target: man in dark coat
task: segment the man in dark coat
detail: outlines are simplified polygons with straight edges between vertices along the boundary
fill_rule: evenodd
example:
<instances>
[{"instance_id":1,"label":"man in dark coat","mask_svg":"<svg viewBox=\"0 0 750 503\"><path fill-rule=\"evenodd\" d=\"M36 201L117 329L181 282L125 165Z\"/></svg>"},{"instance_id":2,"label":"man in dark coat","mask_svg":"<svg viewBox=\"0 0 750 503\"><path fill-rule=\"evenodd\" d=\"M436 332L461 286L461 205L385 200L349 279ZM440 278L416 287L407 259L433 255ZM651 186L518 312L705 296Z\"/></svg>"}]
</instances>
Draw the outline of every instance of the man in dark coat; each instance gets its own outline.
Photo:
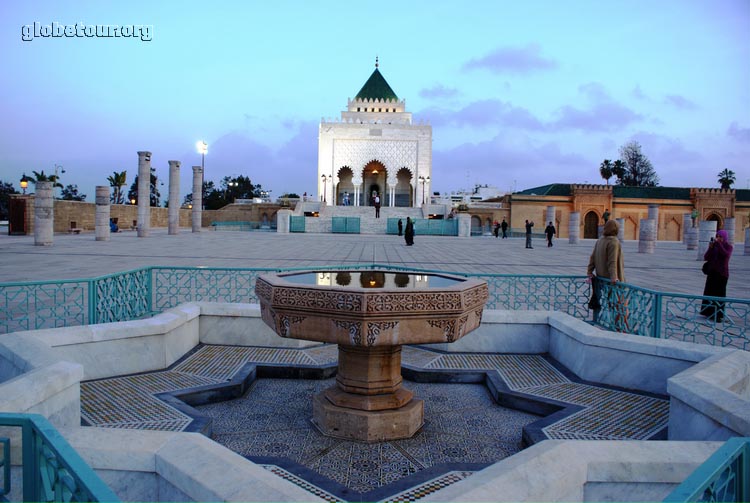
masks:
<instances>
[{"instance_id":1,"label":"man in dark coat","mask_svg":"<svg viewBox=\"0 0 750 503\"><path fill-rule=\"evenodd\" d=\"M402 236L403 232L403 223L401 219L399 219L398 222L397 227L398 225L398 236Z\"/></svg>"},{"instance_id":2,"label":"man in dark coat","mask_svg":"<svg viewBox=\"0 0 750 503\"><path fill-rule=\"evenodd\" d=\"M407 218L406 225L404 234L405 240L407 246L412 246L414 243L414 230L413 221L408 216Z\"/></svg>"},{"instance_id":3,"label":"man in dark coat","mask_svg":"<svg viewBox=\"0 0 750 503\"><path fill-rule=\"evenodd\" d=\"M504 217L503 220L501 224L502 236L503 239L507 238L507 234L508 224L505 219Z\"/></svg>"},{"instance_id":4,"label":"man in dark coat","mask_svg":"<svg viewBox=\"0 0 750 503\"><path fill-rule=\"evenodd\" d=\"M547 238L548 247L552 247L553 245L552 241L553 237L556 233L555 226L554 228L553 222L549 222L548 226L545 229L546 238Z\"/></svg>"}]
</instances>

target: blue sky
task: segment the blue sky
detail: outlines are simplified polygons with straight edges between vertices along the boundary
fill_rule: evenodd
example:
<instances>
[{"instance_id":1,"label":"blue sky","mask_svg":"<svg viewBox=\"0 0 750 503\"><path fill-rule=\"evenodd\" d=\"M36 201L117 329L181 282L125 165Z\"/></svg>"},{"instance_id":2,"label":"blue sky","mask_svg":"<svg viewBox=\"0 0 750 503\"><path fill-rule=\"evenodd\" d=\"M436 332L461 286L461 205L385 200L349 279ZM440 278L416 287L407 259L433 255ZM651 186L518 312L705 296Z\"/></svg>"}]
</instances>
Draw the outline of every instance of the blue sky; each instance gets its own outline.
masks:
<instances>
[{"instance_id":1,"label":"blue sky","mask_svg":"<svg viewBox=\"0 0 750 503\"><path fill-rule=\"evenodd\" d=\"M688 1L389 1L369 2L268 0L264 1L1 2L0 7L0 90L2 94L0 180L17 183L22 173L64 165L63 184L74 183L93 201L95 185L107 185L106 176L127 169L129 185L137 171L137 150L150 150L157 175L166 182L170 158L182 161L181 193L191 192L191 166L201 164L193 144L200 138L209 142L205 178L217 182L225 175L246 175L276 195L317 191L317 130L321 118L337 117L373 71L375 54L380 57L380 70L416 120L429 120L433 127L433 190L450 191L482 184L517 190L554 182L603 183L597 168L604 158L617 159L619 147L631 139L639 140L664 186L717 186L717 173L727 167L736 172L737 188L748 188L750 175L750 3L746 0ZM35 24L150 25L152 38L42 37L22 41L22 26Z\"/></svg>"}]
</instances>

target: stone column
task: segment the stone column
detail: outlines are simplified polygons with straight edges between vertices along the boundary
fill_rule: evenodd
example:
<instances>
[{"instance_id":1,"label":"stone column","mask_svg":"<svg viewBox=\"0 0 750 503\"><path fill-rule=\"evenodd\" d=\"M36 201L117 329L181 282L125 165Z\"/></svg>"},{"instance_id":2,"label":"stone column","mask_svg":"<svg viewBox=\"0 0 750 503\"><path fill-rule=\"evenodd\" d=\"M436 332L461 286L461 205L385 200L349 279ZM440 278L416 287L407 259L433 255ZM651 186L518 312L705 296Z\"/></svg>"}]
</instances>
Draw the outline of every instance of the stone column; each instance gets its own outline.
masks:
<instances>
[{"instance_id":1,"label":"stone column","mask_svg":"<svg viewBox=\"0 0 750 503\"><path fill-rule=\"evenodd\" d=\"M459 212L456 217L458 220L458 237L471 237L471 216L469 213Z\"/></svg>"},{"instance_id":2,"label":"stone column","mask_svg":"<svg viewBox=\"0 0 750 503\"><path fill-rule=\"evenodd\" d=\"M750 255L750 227L749 227L745 229L744 251L744 255Z\"/></svg>"},{"instance_id":3,"label":"stone column","mask_svg":"<svg viewBox=\"0 0 750 503\"><path fill-rule=\"evenodd\" d=\"M395 195L396 185L389 185L389 204L390 208L395 206Z\"/></svg>"},{"instance_id":4,"label":"stone column","mask_svg":"<svg viewBox=\"0 0 750 503\"><path fill-rule=\"evenodd\" d=\"M54 229L54 217L53 182L36 182L35 187L34 210L34 244L37 246L51 246L53 243Z\"/></svg>"},{"instance_id":5,"label":"stone column","mask_svg":"<svg viewBox=\"0 0 750 503\"><path fill-rule=\"evenodd\" d=\"M547 206L546 211L546 219L544 223L544 225L545 229L547 225L551 222L556 226L555 216L556 216L555 206Z\"/></svg>"},{"instance_id":6,"label":"stone column","mask_svg":"<svg viewBox=\"0 0 750 503\"><path fill-rule=\"evenodd\" d=\"M203 170L201 166L193 166L193 179L192 202L192 232L194 233L201 232L202 222L202 190Z\"/></svg>"},{"instance_id":7,"label":"stone column","mask_svg":"<svg viewBox=\"0 0 750 503\"><path fill-rule=\"evenodd\" d=\"M148 237L150 228L150 198L151 152L145 151L138 151L139 160L138 167L137 203L138 209L137 232L137 237Z\"/></svg>"},{"instance_id":8,"label":"stone column","mask_svg":"<svg viewBox=\"0 0 750 503\"><path fill-rule=\"evenodd\" d=\"M96 186L95 207L95 241L108 241L110 238L110 186Z\"/></svg>"},{"instance_id":9,"label":"stone column","mask_svg":"<svg viewBox=\"0 0 750 503\"><path fill-rule=\"evenodd\" d=\"M654 253L656 237L656 220L652 219L641 219L640 222L638 253Z\"/></svg>"},{"instance_id":10,"label":"stone column","mask_svg":"<svg viewBox=\"0 0 750 503\"><path fill-rule=\"evenodd\" d=\"M717 221L700 221L698 231L698 241L697 260L702 261L709 244L711 238L715 236L717 228Z\"/></svg>"},{"instance_id":11,"label":"stone column","mask_svg":"<svg viewBox=\"0 0 750 503\"><path fill-rule=\"evenodd\" d=\"M648 219L655 221L654 230L654 246L658 240L659 218L659 205L655 204L648 204Z\"/></svg>"},{"instance_id":12,"label":"stone column","mask_svg":"<svg viewBox=\"0 0 750 503\"><path fill-rule=\"evenodd\" d=\"M289 209L280 209L277 213L277 233L281 233L286 234L290 233L290 218L293 212Z\"/></svg>"},{"instance_id":13,"label":"stone column","mask_svg":"<svg viewBox=\"0 0 750 503\"><path fill-rule=\"evenodd\" d=\"M696 250L698 247L698 228L692 226L692 218L689 225L689 226L686 230L686 246L687 250Z\"/></svg>"},{"instance_id":14,"label":"stone column","mask_svg":"<svg viewBox=\"0 0 750 503\"><path fill-rule=\"evenodd\" d=\"M180 187L179 178L180 162L175 160L169 160L169 186L168 209L168 235L176 235L179 231L179 226L180 206L179 199Z\"/></svg>"},{"instance_id":15,"label":"stone column","mask_svg":"<svg viewBox=\"0 0 750 503\"><path fill-rule=\"evenodd\" d=\"M568 230L569 240L569 244L578 244L580 236L580 212L571 212L569 216Z\"/></svg>"},{"instance_id":16,"label":"stone column","mask_svg":"<svg viewBox=\"0 0 750 503\"><path fill-rule=\"evenodd\" d=\"M724 228L727 232L728 236L728 242L733 245L735 241L736 221L734 217L730 218L726 218L724 222Z\"/></svg>"},{"instance_id":17,"label":"stone column","mask_svg":"<svg viewBox=\"0 0 750 503\"><path fill-rule=\"evenodd\" d=\"M687 245L687 241L688 229L692 227L692 221L690 213L683 213L682 236L682 240L683 244Z\"/></svg>"},{"instance_id":18,"label":"stone column","mask_svg":"<svg viewBox=\"0 0 750 503\"><path fill-rule=\"evenodd\" d=\"M624 243L624 231L625 219L623 218L616 218L615 220L618 226L618 233L617 237L621 244Z\"/></svg>"}]
</instances>

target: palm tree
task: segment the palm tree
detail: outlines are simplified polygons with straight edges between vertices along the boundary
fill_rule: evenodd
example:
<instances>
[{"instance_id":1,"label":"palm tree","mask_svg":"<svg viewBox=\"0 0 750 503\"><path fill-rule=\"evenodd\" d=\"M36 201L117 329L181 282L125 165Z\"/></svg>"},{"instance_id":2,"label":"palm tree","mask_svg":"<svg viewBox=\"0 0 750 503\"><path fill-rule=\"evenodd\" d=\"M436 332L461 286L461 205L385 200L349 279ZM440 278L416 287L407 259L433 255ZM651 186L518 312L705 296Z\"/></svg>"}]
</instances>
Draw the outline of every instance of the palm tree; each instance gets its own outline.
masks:
<instances>
[{"instance_id":1,"label":"palm tree","mask_svg":"<svg viewBox=\"0 0 750 503\"><path fill-rule=\"evenodd\" d=\"M721 189L730 189L735 182L736 181L735 177L735 173L731 170L725 168L725 169L718 174L718 180L721 185Z\"/></svg>"},{"instance_id":2,"label":"palm tree","mask_svg":"<svg viewBox=\"0 0 750 503\"><path fill-rule=\"evenodd\" d=\"M32 171L34 177L28 177L26 178L36 185L37 182L53 182L53 188L63 188L63 185L59 181L59 176L55 174L50 175L46 175L43 170L40 172Z\"/></svg>"},{"instance_id":3,"label":"palm tree","mask_svg":"<svg viewBox=\"0 0 750 503\"><path fill-rule=\"evenodd\" d=\"M607 186L609 180L613 175L612 167L612 163L610 159L605 159L600 166L600 173L602 177L606 180Z\"/></svg>"},{"instance_id":4,"label":"palm tree","mask_svg":"<svg viewBox=\"0 0 750 503\"><path fill-rule=\"evenodd\" d=\"M625 164L622 160L618 159L619 160L615 160L612 166L612 174L618 178L618 180L623 178L625 174Z\"/></svg>"},{"instance_id":5,"label":"palm tree","mask_svg":"<svg viewBox=\"0 0 750 503\"><path fill-rule=\"evenodd\" d=\"M111 187L115 188L114 189L112 197L112 204L124 204L124 196L121 189L126 183L126 171L122 172L113 172L113 175L107 177Z\"/></svg>"}]
</instances>

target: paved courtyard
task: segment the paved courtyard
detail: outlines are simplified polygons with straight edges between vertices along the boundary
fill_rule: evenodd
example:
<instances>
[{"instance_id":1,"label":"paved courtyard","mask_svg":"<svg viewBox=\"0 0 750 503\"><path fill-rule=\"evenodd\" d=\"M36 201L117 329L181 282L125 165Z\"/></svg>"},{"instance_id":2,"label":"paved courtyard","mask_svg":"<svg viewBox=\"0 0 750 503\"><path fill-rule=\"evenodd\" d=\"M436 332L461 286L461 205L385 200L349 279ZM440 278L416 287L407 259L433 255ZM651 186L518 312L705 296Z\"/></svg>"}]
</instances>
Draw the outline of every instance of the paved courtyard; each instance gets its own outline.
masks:
<instances>
[{"instance_id":1,"label":"paved courtyard","mask_svg":"<svg viewBox=\"0 0 750 503\"><path fill-rule=\"evenodd\" d=\"M0 233L0 282L58 279L87 278L151 265L170 266L257 267L279 268L362 263L377 263L476 273L583 275L595 240L583 240L577 245L569 245L566 239L557 240L551 249L540 239L535 240L533 250L525 250L523 238L496 239L492 237L457 238L453 237L417 236L413 247L406 247L403 238L391 235L283 234L260 232L206 231L194 234L184 228L177 236L168 236L166 229L154 229L148 238L138 238L133 231L113 234L110 241L96 242L92 232L78 235L57 234L52 247L34 247L33 236L10 236ZM624 245L626 278L631 284L656 290L701 295L705 278L695 252L676 242L658 242L655 254L638 254L638 241L626 241ZM743 244L737 244L731 261L728 297L750 298L750 256L743 255Z\"/></svg>"}]
</instances>

